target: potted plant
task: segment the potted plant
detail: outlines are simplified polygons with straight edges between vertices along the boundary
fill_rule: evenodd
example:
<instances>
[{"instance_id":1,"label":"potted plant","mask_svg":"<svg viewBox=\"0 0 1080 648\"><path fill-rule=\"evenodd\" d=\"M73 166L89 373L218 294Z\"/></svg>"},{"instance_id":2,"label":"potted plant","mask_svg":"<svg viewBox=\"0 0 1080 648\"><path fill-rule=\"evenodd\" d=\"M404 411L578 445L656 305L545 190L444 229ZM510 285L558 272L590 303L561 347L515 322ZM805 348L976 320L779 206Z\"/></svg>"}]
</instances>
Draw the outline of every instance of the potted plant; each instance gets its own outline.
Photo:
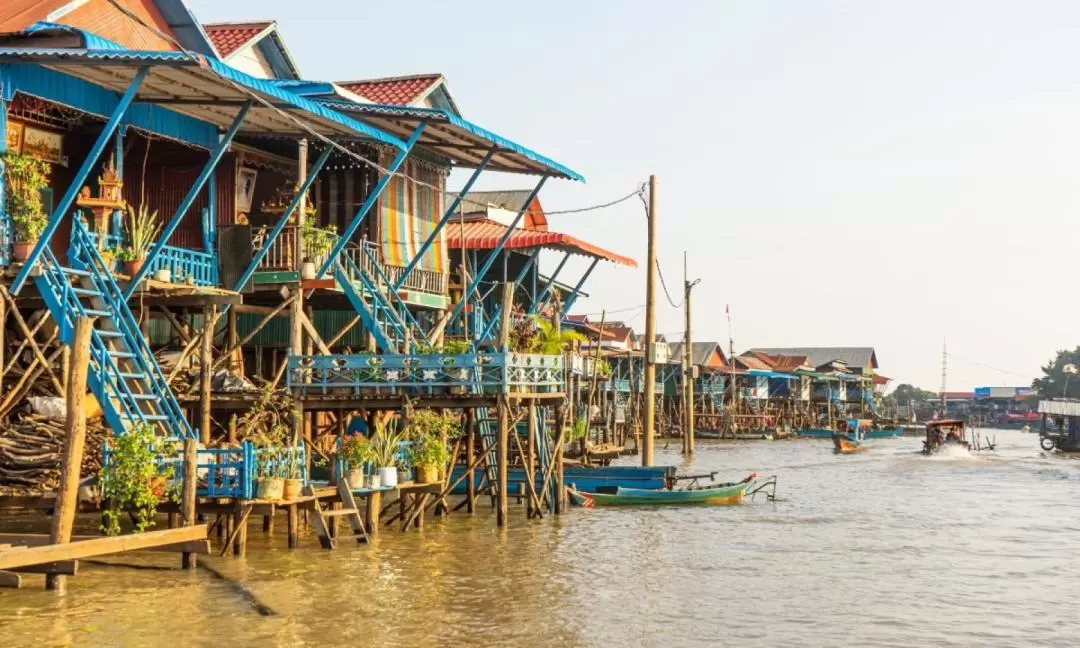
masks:
<instances>
[{"instance_id":1,"label":"potted plant","mask_svg":"<svg viewBox=\"0 0 1080 648\"><path fill-rule=\"evenodd\" d=\"M132 277L141 270L150 249L159 236L162 230L162 226L158 220L158 210L151 212L145 202L137 210L130 205L126 206L128 218L126 224L128 232L129 246L121 260L125 262L125 273Z\"/></svg>"},{"instance_id":2,"label":"potted plant","mask_svg":"<svg viewBox=\"0 0 1080 648\"><path fill-rule=\"evenodd\" d=\"M407 439L406 430L400 429L397 420L377 421L375 433L372 438L374 463L382 486L395 487L398 482L398 467L401 462L401 444Z\"/></svg>"},{"instance_id":3,"label":"potted plant","mask_svg":"<svg viewBox=\"0 0 1080 648\"><path fill-rule=\"evenodd\" d=\"M113 440L108 450L107 460L101 469L100 478L103 495L108 501L108 507L103 511L101 530L107 535L118 535L121 530L119 522L125 511L135 510L135 532L140 533L153 526L158 504L164 498L178 500L176 488L169 488L169 482L175 475L174 469L160 462L161 457L175 455L177 451L176 445L157 435L153 426L144 423L135 426Z\"/></svg>"},{"instance_id":4,"label":"potted plant","mask_svg":"<svg viewBox=\"0 0 1080 648\"><path fill-rule=\"evenodd\" d=\"M239 438L251 442L256 449L256 496L260 499L282 499L284 495L284 476L281 463L282 456L291 427L295 409L291 395L286 391L276 391L268 383L261 390L259 395L248 411L240 419L237 426Z\"/></svg>"},{"instance_id":5,"label":"potted plant","mask_svg":"<svg viewBox=\"0 0 1080 648\"><path fill-rule=\"evenodd\" d=\"M51 168L49 164L29 156L8 153L3 156L3 164L5 193L4 198L6 211L10 216L14 231L13 255L15 261L25 261L46 227L48 222L48 215L43 212L41 193L48 187L48 178Z\"/></svg>"},{"instance_id":6,"label":"potted plant","mask_svg":"<svg viewBox=\"0 0 1080 648\"><path fill-rule=\"evenodd\" d=\"M348 475L347 479L350 487L355 488L363 487L365 483L364 467L374 461L374 449L366 437L359 433L348 435L342 444L341 452L348 469Z\"/></svg>"},{"instance_id":7,"label":"potted plant","mask_svg":"<svg viewBox=\"0 0 1080 648\"><path fill-rule=\"evenodd\" d=\"M167 267L162 267L157 270L154 275L154 279L161 282L166 283L171 283L172 278L171 269Z\"/></svg>"},{"instance_id":8,"label":"potted plant","mask_svg":"<svg viewBox=\"0 0 1080 648\"><path fill-rule=\"evenodd\" d=\"M282 464L284 480L283 489L283 500L295 500L300 497L303 486L304 453L300 451L304 448L299 442L283 449L280 456L280 460Z\"/></svg>"},{"instance_id":9,"label":"potted plant","mask_svg":"<svg viewBox=\"0 0 1080 648\"><path fill-rule=\"evenodd\" d=\"M420 483L435 483L441 481L442 474L450 458L446 446L438 435L429 433L412 436L409 452L409 461L416 470L416 481Z\"/></svg>"},{"instance_id":10,"label":"potted plant","mask_svg":"<svg viewBox=\"0 0 1080 648\"><path fill-rule=\"evenodd\" d=\"M325 229L320 228L310 220L306 220L302 229L302 236L304 255L301 267L301 278L306 279L314 279L317 271L316 264L323 262L327 253L331 250L337 237L336 229L331 226Z\"/></svg>"}]
</instances>

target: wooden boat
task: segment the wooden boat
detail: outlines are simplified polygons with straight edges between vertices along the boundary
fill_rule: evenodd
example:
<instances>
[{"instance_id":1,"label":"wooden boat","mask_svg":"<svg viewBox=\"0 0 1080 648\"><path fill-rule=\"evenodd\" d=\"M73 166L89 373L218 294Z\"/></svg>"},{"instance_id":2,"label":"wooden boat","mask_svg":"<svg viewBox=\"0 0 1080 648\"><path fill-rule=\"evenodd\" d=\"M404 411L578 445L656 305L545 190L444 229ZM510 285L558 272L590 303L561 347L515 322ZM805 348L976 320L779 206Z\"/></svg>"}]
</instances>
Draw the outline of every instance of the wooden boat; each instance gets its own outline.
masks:
<instances>
[{"instance_id":1,"label":"wooden boat","mask_svg":"<svg viewBox=\"0 0 1080 648\"><path fill-rule=\"evenodd\" d=\"M893 428L870 429L866 430L863 438L870 439L899 438L904 430L900 427L891 427Z\"/></svg>"},{"instance_id":2,"label":"wooden boat","mask_svg":"<svg viewBox=\"0 0 1080 648\"><path fill-rule=\"evenodd\" d=\"M618 487L612 492L584 492L578 490L572 485L567 488L572 503L586 507L632 505L686 505L690 504L729 505L741 504L747 491L753 486L758 474L754 472L741 482L673 490L648 490Z\"/></svg>"},{"instance_id":3,"label":"wooden boat","mask_svg":"<svg viewBox=\"0 0 1080 648\"><path fill-rule=\"evenodd\" d=\"M944 450L955 450L970 451L993 450L995 445L994 439L980 439L977 433L969 439L965 423L960 420L939 420L926 422L926 435L922 452L928 455L936 454Z\"/></svg>"},{"instance_id":4,"label":"wooden boat","mask_svg":"<svg viewBox=\"0 0 1080 648\"><path fill-rule=\"evenodd\" d=\"M864 445L856 439L845 435L833 434L834 447L834 451L839 454L853 454L867 450L868 446Z\"/></svg>"},{"instance_id":5,"label":"wooden boat","mask_svg":"<svg viewBox=\"0 0 1080 648\"><path fill-rule=\"evenodd\" d=\"M667 487L676 474L676 466L595 466L591 467L579 466L567 466L564 471L564 483L573 483L583 490L590 491L596 490L603 491L614 490L617 486L648 490L659 490ZM458 495L467 493L466 479L459 479L464 476L465 467L457 464L450 473L450 484L457 482L451 493ZM523 485L527 480L524 470L518 466L508 470L508 482L512 485ZM474 485L478 488L483 486L485 471L477 468L474 472ZM539 472L536 476L537 488L542 488L543 477Z\"/></svg>"}]
</instances>

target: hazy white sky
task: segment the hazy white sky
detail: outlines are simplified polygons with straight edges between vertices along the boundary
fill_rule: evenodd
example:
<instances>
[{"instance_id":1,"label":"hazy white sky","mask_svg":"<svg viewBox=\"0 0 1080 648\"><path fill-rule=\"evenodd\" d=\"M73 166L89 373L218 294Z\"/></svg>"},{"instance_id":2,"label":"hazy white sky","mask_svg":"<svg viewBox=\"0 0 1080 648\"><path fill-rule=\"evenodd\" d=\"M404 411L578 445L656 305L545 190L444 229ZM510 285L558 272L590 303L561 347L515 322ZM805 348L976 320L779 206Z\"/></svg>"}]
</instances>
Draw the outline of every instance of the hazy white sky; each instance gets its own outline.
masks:
<instances>
[{"instance_id":1,"label":"hazy white sky","mask_svg":"<svg viewBox=\"0 0 1080 648\"><path fill-rule=\"evenodd\" d=\"M753 346L875 345L884 375L937 390L943 337L950 349L948 389L1027 384L1056 349L1079 344L1080 303L1074 298L1073 217L1080 207L1080 90L1080 3L1065 1L932 0L600 2L421 1L389 2L243 0L188 0L201 21L275 19L305 78L335 80L442 71L465 117L570 166L586 176L586 184L550 181L540 197L548 211L594 204L627 193L652 172L659 176L660 261L673 291L681 292L683 249L689 252L691 276L702 278L694 303L695 339L727 340L724 304L731 304L736 351ZM640 204L630 202L603 212L552 217L551 226L644 261L645 224ZM636 308L644 302L645 271L607 265L595 271L578 311ZM531 179L491 173L476 188L524 188ZM657 311L660 332L681 331L681 312L666 306ZM619 314L643 328L641 310Z\"/></svg>"}]
</instances>

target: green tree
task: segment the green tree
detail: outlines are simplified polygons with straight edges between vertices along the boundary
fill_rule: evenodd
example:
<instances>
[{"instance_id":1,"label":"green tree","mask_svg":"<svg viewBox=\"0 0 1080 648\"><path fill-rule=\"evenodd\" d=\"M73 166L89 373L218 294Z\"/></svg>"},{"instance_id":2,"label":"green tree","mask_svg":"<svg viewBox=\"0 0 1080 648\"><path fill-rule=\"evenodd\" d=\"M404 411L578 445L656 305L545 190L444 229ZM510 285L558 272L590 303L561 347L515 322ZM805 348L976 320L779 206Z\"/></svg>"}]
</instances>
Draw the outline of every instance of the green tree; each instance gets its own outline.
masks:
<instances>
[{"instance_id":1,"label":"green tree","mask_svg":"<svg viewBox=\"0 0 1080 648\"><path fill-rule=\"evenodd\" d=\"M921 389L909 384L900 384L890 396L894 400L896 404L904 406L914 402L934 401L940 398L939 394L931 391Z\"/></svg>"},{"instance_id":2,"label":"green tree","mask_svg":"<svg viewBox=\"0 0 1080 648\"><path fill-rule=\"evenodd\" d=\"M1065 367L1070 364L1080 369L1080 346L1073 350L1059 350L1054 358L1046 365L1042 367L1043 376L1032 381L1032 387L1042 398L1080 398L1080 375L1065 372Z\"/></svg>"}]
</instances>

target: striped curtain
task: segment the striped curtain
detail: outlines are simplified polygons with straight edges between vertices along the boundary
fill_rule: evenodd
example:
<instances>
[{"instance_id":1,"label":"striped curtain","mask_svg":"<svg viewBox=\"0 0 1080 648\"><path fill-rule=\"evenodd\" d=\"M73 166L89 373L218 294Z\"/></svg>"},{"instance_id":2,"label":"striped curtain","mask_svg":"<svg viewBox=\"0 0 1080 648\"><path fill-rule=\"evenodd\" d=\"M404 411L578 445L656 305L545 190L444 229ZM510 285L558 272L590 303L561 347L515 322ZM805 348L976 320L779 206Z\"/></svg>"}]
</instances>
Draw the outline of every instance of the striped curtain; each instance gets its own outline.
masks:
<instances>
[{"instance_id":1,"label":"striped curtain","mask_svg":"<svg viewBox=\"0 0 1080 648\"><path fill-rule=\"evenodd\" d=\"M407 161L398 173L425 184L419 184L398 176L392 178L382 196L379 207L381 240L383 255L387 265L405 267L416 255L420 248L434 230L443 213L443 191L430 187L443 187L445 178L438 169L412 161ZM447 255L445 233L442 232L418 264L417 268L438 272L445 272ZM385 166L390 163L390 157L384 156L381 163Z\"/></svg>"}]
</instances>

